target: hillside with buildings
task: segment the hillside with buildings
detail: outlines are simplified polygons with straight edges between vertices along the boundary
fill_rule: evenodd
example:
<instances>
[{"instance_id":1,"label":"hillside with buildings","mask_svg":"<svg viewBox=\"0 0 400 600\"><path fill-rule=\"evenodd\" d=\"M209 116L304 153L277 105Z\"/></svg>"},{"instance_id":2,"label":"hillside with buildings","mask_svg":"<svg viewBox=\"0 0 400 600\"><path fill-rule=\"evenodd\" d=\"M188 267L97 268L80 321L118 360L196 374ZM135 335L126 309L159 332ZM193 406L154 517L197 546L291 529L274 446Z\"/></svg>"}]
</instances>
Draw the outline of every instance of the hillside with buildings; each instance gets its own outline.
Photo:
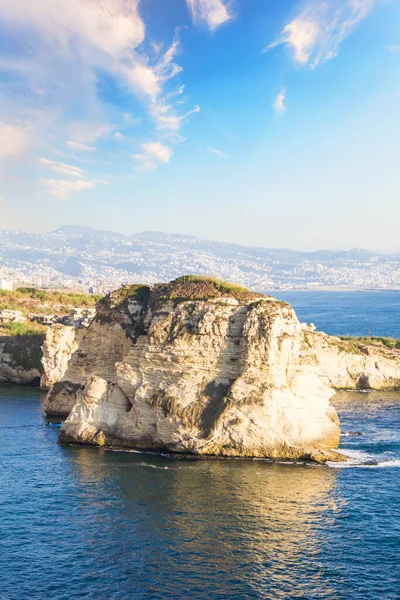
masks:
<instances>
[{"instance_id":1,"label":"hillside with buildings","mask_svg":"<svg viewBox=\"0 0 400 600\"><path fill-rule=\"evenodd\" d=\"M400 254L386 255L359 249L347 250L306 252L287 249L272 249L257 247L250 247L204 240L189 236L149 232L126 236L114 232L100 231L86 227L67 226L46 234L36 234L0 228L0 289L9 290L22 285L59 289L73 289L88 293L105 293L127 283L136 282L152 284L158 281L169 281L183 272L211 275L233 281L257 291L333 289L400 289Z\"/></svg>"}]
</instances>

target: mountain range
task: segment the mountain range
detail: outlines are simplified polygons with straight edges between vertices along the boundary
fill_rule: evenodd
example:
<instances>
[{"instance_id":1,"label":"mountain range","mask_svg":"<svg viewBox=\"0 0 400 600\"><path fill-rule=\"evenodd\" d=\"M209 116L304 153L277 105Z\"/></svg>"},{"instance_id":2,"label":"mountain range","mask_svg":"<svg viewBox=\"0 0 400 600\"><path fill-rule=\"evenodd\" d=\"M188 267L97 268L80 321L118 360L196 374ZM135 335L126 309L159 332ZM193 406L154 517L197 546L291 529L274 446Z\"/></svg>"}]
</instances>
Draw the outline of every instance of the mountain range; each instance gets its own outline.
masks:
<instances>
[{"instance_id":1,"label":"mountain range","mask_svg":"<svg viewBox=\"0 0 400 600\"><path fill-rule=\"evenodd\" d=\"M260 291L279 289L310 289L342 286L354 288L400 288L400 253L388 255L361 249L306 252L283 248L274 249L258 247L251 247L199 239L191 236L150 231L127 236L118 233L77 226L64 226L50 233L38 234L0 228L0 268L7 277L27 281L39 276L49 278L51 285L64 285L63 280L86 285L98 285L99 280L112 286L135 281L153 283L157 281L167 281L185 273L209 274L239 283Z\"/></svg>"}]
</instances>

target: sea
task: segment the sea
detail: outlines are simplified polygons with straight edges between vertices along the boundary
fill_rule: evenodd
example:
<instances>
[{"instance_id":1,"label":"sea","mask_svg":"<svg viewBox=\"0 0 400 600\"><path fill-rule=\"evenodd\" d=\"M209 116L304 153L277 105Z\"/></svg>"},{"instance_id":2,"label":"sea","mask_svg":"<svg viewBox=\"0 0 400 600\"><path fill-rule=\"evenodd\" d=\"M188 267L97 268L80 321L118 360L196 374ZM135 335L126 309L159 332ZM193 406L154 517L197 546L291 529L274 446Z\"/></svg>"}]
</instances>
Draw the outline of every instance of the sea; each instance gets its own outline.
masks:
<instances>
[{"instance_id":1,"label":"sea","mask_svg":"<svg viewBox=\"0 0 400 600\"><path fill-rule=\"evenodd\" d=\"M332 399L342 422L341 450L349 457L345 463L323 466L300 463L253 460L188 460L153 454L117 451L58 444L59 422L45 418L42 407L44 396L38 389L4 385L0 389L0 600L232 600L259 599L400 600L400 392L340 392ZM279 295L294 305L301 319L333 334L364 335L369 327L371 335L400 336L400 294L380 293L371 294L295 293Z\"/></svg>"}]
</instances>

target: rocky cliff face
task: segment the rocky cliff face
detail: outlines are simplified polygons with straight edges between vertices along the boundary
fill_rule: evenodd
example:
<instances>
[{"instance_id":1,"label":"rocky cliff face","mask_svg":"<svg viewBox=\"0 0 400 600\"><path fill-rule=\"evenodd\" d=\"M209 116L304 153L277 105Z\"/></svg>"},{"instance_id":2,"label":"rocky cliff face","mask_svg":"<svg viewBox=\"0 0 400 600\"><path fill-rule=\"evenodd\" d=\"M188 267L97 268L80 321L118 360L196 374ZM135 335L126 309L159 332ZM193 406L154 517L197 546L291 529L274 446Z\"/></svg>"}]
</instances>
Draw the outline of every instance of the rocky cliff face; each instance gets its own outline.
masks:
<instances>
[{"instance_id":1,"label":"rocky cliff face","mask_svg":"<svg viewBox=\"0 0 400 600\"><path fill-rule=\"evenodd\" d=\"M322 373L326 376L330 384L335 390L346 389L373 389L377 390L400 389L400 350L387 348L382 344L368 344L354 340L343 340L339 338L330 336L320 332L306 331L304 335L307 343L315 353L321 366Z\"/></svg>"},{"instance_id":2,"label":"rocky cliff face","mask_svg":"<svg viewBox=\"0 0 400 600\"><path fill-rule=\"evenodd\" d=\"M48 329L47 334L42 347L42 356L41 360L43 371L40 382L40 386L42 390L50 390L53 385L62 379L67 369L70 360L72 356L78 348L86 332L86 326L82 327L80 324L72 325L65 325L56 323Z\"/></svg>"},{"instance_id":3,"label":"rocky cliff face","mask_svg":"<svg viewBox=\"0 0 400 600\"><path fill-rule=\"evenodd\" d=\"M49 414L70 414L62 429L61 440L110 446L161 450L202 455L290 458L306 457L322 460L336 456L330 450L338 445L340 432L337 416L329 401L334 392L322 372L315 352L306 341L303 330L290 306L277 300L211 282L179 282L156 286L151 290L145 287L125 288L99 303L97 315L72 358L63 379L54 386L47 399L46 410Z\"/></svg>"},{"instance_id":4,"label":"rocky cliff face","mask_svg":"<svg viewBox=\"0 0 400 600\"><path fill-rule=\"evenodd\" d=\"M42 373L41 356L41 347L45 337L41 335L35 335L31 336L0 336L0 383L10 383L22 385L33 385L38 384Z\"/></svg>"}]
</instances>

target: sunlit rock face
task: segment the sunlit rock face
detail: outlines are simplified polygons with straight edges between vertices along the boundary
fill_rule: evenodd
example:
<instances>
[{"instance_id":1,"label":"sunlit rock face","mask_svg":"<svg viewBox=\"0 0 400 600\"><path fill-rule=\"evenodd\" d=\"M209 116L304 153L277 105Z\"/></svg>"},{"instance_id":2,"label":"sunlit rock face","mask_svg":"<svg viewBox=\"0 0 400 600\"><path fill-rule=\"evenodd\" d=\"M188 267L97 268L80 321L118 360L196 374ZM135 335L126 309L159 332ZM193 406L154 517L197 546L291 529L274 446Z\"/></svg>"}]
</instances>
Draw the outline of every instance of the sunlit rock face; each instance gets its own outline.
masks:
<instances>
[{"instance_id":1,"label":"sunlit rock face","mask_svg":"<svg viewBox=\"0 0 400 600\"><path fill-rule=\"evenodd\" d=\"M340 457L329 450L338 446L340 432L337 416L329 401L334 391L321 371L315 352L306 341L303 330L290 306L274 299L208 280L200 282L179 281L151 288L142 287L125 288L105 299L98 307L98 313L70 362L62 381L54 385L47 402L47 411L70 415L62 427L61 440L110 446L160 450L199 455L284 458L312 458L322 461Z\"/></svg>"},{"instance_id":2,"label":"sunlit rock face","mask_svg":"<svg viewBox=\"0 0 400 600\"><path fill-rule=\"evenodd\" d=\"M40 382L40 386L42 390L49 390L54 384L62 379L66 372L67 368L72 356L79 347L88 327L93 320L96 313L95 309L81 308L75 308L70 310L69 315L61 317L50 317L50 327L48 328L42 348L42 356L41 360L43 371Z\"/></svg>"},{"instance_id":3,"label":"sunlit rock face","mask_svg":"<svg viewBox=\"0 0 400 600\"><path fill-rule=\"evenodd\" d=\"M336 337L332 337L320 332L305 332L306 341L315 352L320 363L322 372L327 378L331 386L337 390L344 389L370 389L381 390L400 389L400 349L386 348L383 344L375 343L368 344L355 340L344 340Z\"/></svg>"},{"instance_id":4,"label":"sunlit rock face","mask_svg":"<svg viewBox=\"0 0 400 600\"><path fill-rule=\"evenodd\" d=\"M69 361L74 353L78 348L84 334L85 330L74 326L67 326L57 323L48 328L44 343L42 347L42 359L43 373L41 377L40 386L42 390L48 390L63 377L67 369Z\"/></svg>"}]
</instances>

